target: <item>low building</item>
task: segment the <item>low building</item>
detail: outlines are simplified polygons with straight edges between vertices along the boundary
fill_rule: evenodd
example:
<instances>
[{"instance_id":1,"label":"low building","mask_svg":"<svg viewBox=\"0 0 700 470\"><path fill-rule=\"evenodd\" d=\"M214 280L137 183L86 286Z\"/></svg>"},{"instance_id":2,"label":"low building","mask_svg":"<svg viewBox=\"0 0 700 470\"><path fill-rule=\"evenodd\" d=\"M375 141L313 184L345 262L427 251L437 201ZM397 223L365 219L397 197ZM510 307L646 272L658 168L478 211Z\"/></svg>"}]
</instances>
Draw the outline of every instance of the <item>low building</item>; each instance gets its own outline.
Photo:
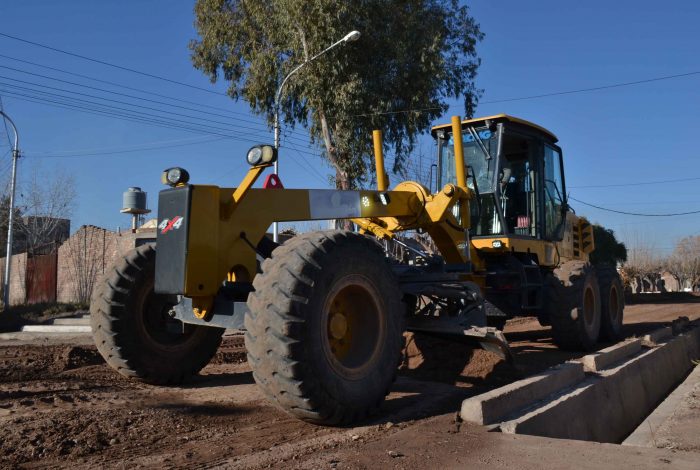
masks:
<instances>
[{"instance_id":1,"label":"low building","mask_svg":"<svg viewBox=\"0 0 700 470\"><path fill-rule=\"evenodd\" d=\"M117 232L91 225L84 225L55 249L47 253L21 253L12 256L10 291L10 305L45 302L88 303L94 288L117 259L130 249L155 239L155 228L143 228L136 231ZM0 273L0 279L4 285L3 273ZM0 261L4 267L4 257Z\"/></svg>"}]
</instances>

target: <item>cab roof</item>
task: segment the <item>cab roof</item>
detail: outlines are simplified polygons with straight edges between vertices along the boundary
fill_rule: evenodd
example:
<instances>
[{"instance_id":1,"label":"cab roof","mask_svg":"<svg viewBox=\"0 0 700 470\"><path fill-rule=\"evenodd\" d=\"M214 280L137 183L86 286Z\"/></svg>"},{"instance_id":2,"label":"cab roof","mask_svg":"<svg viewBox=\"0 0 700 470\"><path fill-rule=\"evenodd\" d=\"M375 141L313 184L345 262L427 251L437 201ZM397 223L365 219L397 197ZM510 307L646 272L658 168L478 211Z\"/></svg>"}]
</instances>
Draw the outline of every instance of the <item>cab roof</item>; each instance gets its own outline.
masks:
<instances>
[{"instance_id":1,"label":"cab roof","mask_svg":"<svg viewBox=\"0 0 700 470\"><path fill-rule=\"evenodd\" d=\"M500 121L513 122L530 128L545 135L550 138L556 143L558 139L553 133L542 127L529 121L505 114L498 114L490 116L464 120L462 122L463 127L466 125L477 125L487 120L499 122ZM451 130L451 123L435 126L431 130L431 134L435 137L438 130L444 129L445 130Z\"/></svg>"}]
</instances>

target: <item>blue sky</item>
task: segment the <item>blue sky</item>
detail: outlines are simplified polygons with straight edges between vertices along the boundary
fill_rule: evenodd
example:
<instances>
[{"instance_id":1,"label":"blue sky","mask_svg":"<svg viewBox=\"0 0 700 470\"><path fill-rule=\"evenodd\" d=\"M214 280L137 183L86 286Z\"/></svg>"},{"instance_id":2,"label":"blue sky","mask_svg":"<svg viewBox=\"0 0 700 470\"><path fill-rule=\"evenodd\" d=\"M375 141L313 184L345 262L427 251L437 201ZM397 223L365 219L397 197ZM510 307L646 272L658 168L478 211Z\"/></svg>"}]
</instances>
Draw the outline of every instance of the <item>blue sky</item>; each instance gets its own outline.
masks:
<instances>
[{"instance_id":1,"label":"blue sky","mask_svg":"<svg viewBox=\"0 0 700 470\"><path fill-rule=\"evenodd\" d=\"M700 17L700 3L689 1L498 2L479 0L468 3L487 38L478 47L482 62L477 85L485 90L477 115L505 112L533 121L556 133L564 150L567 184L572 197L616 210L650 213L700 211L700 153L694 140L699 126L700 75L590 92L516 101L488 102L700 71L698 24ZM112 228L129 226L129 217L119 214L122 190L138 185L148 192L151 207L156 203L161 170L178 164L190 170L193 182L235 186L245 172L244 153L252 143L273 140L262 120L248 113L246 102L233 102L225 96L142 76L0 37L0 54L42 65L38 67L0 56L0 93L6 110L19 126L25 158L21 161L20 176L37 170L49 176L58 172L73 173L80 198L73 217L73 229L87 223ZM156 0L123 2L59 1L0 2L0 32L223 93L225 84L213 85L190 64L187 44L194 36L192 2ZM170 107L182 120L231 129L237 140L94 115L21 100L28 82L128 101L127 96L111 95L22 72L28 72L174 104L207 112ZM667 252L679 237L698 234L700 217L646 218L612 214L571 202L577 212L612 229L629 244L650 243ZM282 180L287 187L327 187L328 166L318 157L318 150L306 147L303 130L298 129L284 140L281 161ZM42 66L53 67L192 102L176 102L57 72ZM6 141L0 142L0 175L10 167ZM699 180L660 184L643 183L695 177ZM588 185L634 184L592 189ZM145 106L164 108L162 104L141 102ZM457 105L450 112L463 114ZM433 144L426 138L424 150Z\"/></svg>"}]
</instances>

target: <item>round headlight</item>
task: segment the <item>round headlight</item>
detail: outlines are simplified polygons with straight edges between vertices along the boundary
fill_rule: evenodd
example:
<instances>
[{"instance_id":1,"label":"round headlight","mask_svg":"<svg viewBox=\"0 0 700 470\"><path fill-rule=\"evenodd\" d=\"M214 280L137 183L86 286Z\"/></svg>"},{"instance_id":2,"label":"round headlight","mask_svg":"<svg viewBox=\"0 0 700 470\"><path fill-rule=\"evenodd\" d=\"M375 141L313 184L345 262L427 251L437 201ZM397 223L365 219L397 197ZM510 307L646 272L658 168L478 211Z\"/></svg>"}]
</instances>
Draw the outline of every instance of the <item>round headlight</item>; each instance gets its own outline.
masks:
<instances>
[{"instance_id":1,"label":"round headlight","mask_svg":"<svg viewBox=\"0 0 700 470\"><path fill-rule=\"evenodd\" d=\"M182 175L182 172L180 168L174 168L170 170L169 170L167 174L167 180L172 184L176 184L179 182Z\"/></svg>"},{"instance_id":2,"label":"round headlight","mask_svg":"<svg viewBox=\"0 0 700 470\"><path fill-rule=\"evenodd\" d=\"M262 162L262 151L261 147L257 146L252 148L248 151L247 158L248 163L252 166L256 166Z\"/></svg>"},{"instance_id":3,"label":"round headlight","mask_svg":"<svg viewBox=\"0 0 700 470\"><path fill-rule=\"evenodd\" d=\"M273 146L269 145L258 145L253 147L248 151L247 158L247 162L252 166L264 165L268 165L276 161L277 157L277 150Z\"/></svg>"},{"instance_id":4,"label":"round headlight","mask_svg":"<svg viewBox=\"0 0 700 470\"><path fill-rule=\"evenodd\" d=\"M162 177L162 182L165 184L173 187L182 184L186 184L189 180L189 173L184 169L179 167L176 167L165 170Z\"/></svg>"}]
</instances>

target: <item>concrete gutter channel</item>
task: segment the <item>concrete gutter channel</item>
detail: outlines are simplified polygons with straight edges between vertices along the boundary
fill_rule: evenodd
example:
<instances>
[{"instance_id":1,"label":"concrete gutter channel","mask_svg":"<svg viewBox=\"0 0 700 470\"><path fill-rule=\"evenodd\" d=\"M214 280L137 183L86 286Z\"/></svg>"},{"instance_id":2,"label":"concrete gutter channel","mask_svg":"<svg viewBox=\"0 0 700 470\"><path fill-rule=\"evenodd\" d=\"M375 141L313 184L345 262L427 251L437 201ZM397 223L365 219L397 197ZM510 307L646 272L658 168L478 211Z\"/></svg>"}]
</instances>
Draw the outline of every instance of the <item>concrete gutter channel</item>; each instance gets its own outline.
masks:
<instances>
[{"instance_id":1,"label":"concrete gutter channel","mask_svg":"<svg viewBox=\"0 0 700 470\"><path fill-rule=\"evenodd\" d=\"M526 434L546 437L614 443L622 443L629 435L628 444L632 445L636 442L649 442L641 428L650 426L646 419L657 407L677 387L694 367L694 361L700 358L700 324L679 318L671 327L659 329L641 338L630 339L574 361L570 361L533 376L465 400L462 404L460 415L462 420L488 426L493 430L513 434ZM662 414L655 419L662 422L666 415ZM640 437L632 439L638 432Z\"/></svg>"},{"instance_id":2,"label":"concrete gutter channel","mask_svg":"<svg viewBox=\"0 0 700 470\"><path fill-rule=\"evenodd\" d=\"M658 435L661 428L665 425L672 427L674 415L681 413L691 406L688 399L700 391L700 367L695 367L685 380L636 428L621 444L628 446L656 447L663 443L663 440L658 442Z\"/></svg>"}]
</instances>

